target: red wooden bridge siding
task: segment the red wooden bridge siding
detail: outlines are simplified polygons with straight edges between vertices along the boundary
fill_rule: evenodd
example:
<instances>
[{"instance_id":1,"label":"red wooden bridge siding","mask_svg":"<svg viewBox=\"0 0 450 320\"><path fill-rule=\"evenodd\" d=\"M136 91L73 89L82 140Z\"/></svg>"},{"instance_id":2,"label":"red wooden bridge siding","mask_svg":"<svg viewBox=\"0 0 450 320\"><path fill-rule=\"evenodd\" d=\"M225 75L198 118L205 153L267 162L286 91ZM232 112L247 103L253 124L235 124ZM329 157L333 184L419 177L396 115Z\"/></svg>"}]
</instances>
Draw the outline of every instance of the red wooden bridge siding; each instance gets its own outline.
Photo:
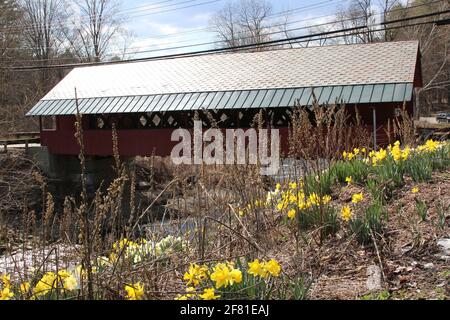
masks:
<instances>
[{"instance_id":1,"label":"red wooden bridge siding","mask_svg":"<svg viewBox=\"0 0 450 320\"><path fill-rule=\"evenodd\" d=\"M171 135L174 129L172 128L159 128L157 129L140 129L118 130L119 152L121 156L149 156L153 155L162 156L169 156L173 147L179 142L171 142ZM75 139L75 116L56 116L56 130L41 130L41 141L42 145L47 146L50 153L64 155L77 155L79 152L79 147ZM380 145L386 145L387 141L386 132L388 119L393 119L395 115L395 108L403 109L403 104L393 103L386 104L366 105L357 105L358 111L362 118L364 124L367 128L368 132L372 133L372 111L375 107L377 115L377 140ZM84 134L85 154L92 156L108 156L112 155L112 134L111 130L88 130L87 120L86 116L83 120ZM284 154L287 154L289 149L288 140L288 127L280 128L281 147ZM346 107L349 114L354 118L355 110L355 106L349 106ZM411 116L413 112L412 103L407 103L406 107Z\"/></svg>"}]
</instances>

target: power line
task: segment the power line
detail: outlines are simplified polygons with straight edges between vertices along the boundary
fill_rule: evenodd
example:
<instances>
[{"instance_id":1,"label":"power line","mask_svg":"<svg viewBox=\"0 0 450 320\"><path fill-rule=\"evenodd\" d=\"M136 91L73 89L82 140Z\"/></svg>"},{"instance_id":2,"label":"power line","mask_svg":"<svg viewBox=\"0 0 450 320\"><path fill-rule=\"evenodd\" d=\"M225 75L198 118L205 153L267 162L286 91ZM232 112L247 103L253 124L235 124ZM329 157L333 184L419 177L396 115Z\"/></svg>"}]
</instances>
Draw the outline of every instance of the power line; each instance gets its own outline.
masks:
<instances>
[{"instance_id":1,"label":"power line","mask_svg":"<svg viewBox=\"0 0 450 320\"><path fill-rule=\"evenodd\" d=\"M168 51L187 48L226 43L226 40L221 40L219 41L198 43L185 46L180 46L165 48L161 48L153 50L124 51L110 52L103 57L113 57L121 54L122 56L163 51ZM272 32L264 34L264 36L268 36L283 33L287 33L311 28L315 28L353 20L356 19L363 18L363 16L355 17L344 19L331 21L326 23L319 24L284 30L277 32ZM314 20L327 17L331 17L335 15L327 15L325 16L313 17L308 19L304 19L281 24L270 25L262 28L263 29L272 29L276 27L283 26L290 24L294 24L307 21L308 20ZM44 62L58 60L58 61L67 60L73 60L77 58L71 57L66 58L62 57L61 58L39 59L16 60L15 63L32 62ZM424 6L424 4L403 8L395 9L390 12L404 11L413 9L419 7ZM41 48L6 48L12 50L30 50L39 49ZM189 42L192 40L186 40L184 41L180 41L169 43L165 43L164 45L178 44L184 42ZM239 40L252 39L252 36L238 38ZM159 45L153 45L146 48L153 48ZM374 14L380 16L384 13ZM151 39L149 38L145 38L141 40ZM433 3L440 2L441 1L436 1ZM244 34L247 32L242 32L240 33ZM426 5L432 4L430 2Z\"/></svg>"},{"instance_id":2,"label":"power line","mask_svg":"<svg viewBox=\"0 0 450 320\"><path fill-rule=\"evenodd\" d=\"M160 52L163 51L170 51L182 49L192 48L205 46L210 45L215 45L222 44L228 42L225 40L219 40L221 41L206 42L165 48L161 48L149 50L144 50L123 52L119 52L115 54L112 53L105 56L114 56L120 54L124 56L129 55ZM320 24L310 26L306 26L275 32L270 32L263 35L268 36L283 33L287 33L317 27L328 25L351 20L356 18L355 17L351 18ZM423 18L433 16L442 13L431 13L427 14L421 15L418 16L389 21L388 23L394 23L411 20ZM16 63L27 62L44 62L56 60L60 61L63 60L74 60L74 58L55 58L57 59L23 60L16 61ZM254 37L251 36L247 37L239 38L242 40L248 39L252 39ZM396 9L396 11L411 9L411 8ZM367 28L367 26L361 26L362 29ZM383 22L380 24L387 23L388 22ZM381 15L381 13L377 15Z\"/></svg>"},{"instance_id":3,"label":"power line","mask_svg":"<svg viewBox=\"0 0 450 320\"><path fill-rule=\"evenodd\" d=\"M153 8L154 12L150 12L145 14L137 15L132 15L127 17L123 14L119 13L118 16L125 16L120 21L125 21L146 16L180 10L219 2L224 0L211 0L199 3L188 5L181 7L164 10L156 10L156 9L166 8L166 7L188 3L202 0L189 0L178 3L169 5ZM16 32L22 32L27 30L31 30L42 25L39 23L34 23L32 24L20 27L16 27L8 30ZM58 30L60 26L61 27L67 26L73 24L66 22L63 24L59 18L56 22L48 24L44 27L49 28L53 27L54 30ZM98 19L98 15L90 15L79 18L78 22L85 23L91 23L94 19Z\"/></svg>"},{"instance_id":4,"label":"power line","mask_svg":"<svg viewBox=\"0 0 450 320\"><path fill-rule=\"evenodd\" d=\"M217 41L207 42L191 44L190 45L156 49L152 50L128 51L118 51L114 53L110 53L104 56L115 56L119 54L125 55L129 55L162 51L172 50L209 45L215 45L229 42L226 40L219 40ZM280 31L276 31L265 33L261 36L269 36L278 34L282 33L286 33L328 25L351 20L355 18L348 18L341 20L333 21L325 23L299 27ZM36 60L38 59L21 60L15 62L41 62L57 60L72 60L75 58L67 58L62 57L62 58L42 59ZM295 21L290 23L290 24L302 22L309 20L318 19L325 17L330 17L334 15L329 15L327 16L315 17L313 18ZM277 25L273 25L261 28L262 29L273 29L273 28L285 25L286 24L281 24ZM180 43L185 42L189 42L192 40L183 40L185 41L180 41L168 43L165 45ZM253 39L253 36L247 36L245 37L239 37L239 40ZM236 34L246 34L245 31ZM17 48L20 49L26 49L24 48Z\"/></svg>"},{"instance_id":5,"label":"power line","mask_svg":"<svg viewBox=\"0 0 450 320\"><path fill-rule=\"evenodd\" d=\"M166 34L162 34L145 37L139 40L157 39L162 38L175 37L182 34L202 32L206 31L210 31L213 29L210 27L203 27L201 28L196 28L188 30L182 32L178 32ZM326 15L322 16L314 17L293 21L289 21L285 23L278 24L266 26L260 29L269 29L274 27L286 25L293 24L306 21L335 16L336 15ZM28 50L39 49L41 48L28 47L30 48L17 47L13 48L5 48L11 50ZM301 7L289 10L288 11L293 11L297 11L301 9L309 8L312 6L304 6L306 7ZM270 15L267 17L275 17L279 15L283 14L287 11L281 11L281 12ZM399 10L404 10L409 8L396 9ZM438 0L434 2L442 1L443 0ZM350 0L344 0L345 2ZM315 10L318 7L314 7ZM301 13L308 11L306 10ZM314 5L317 6L317 4Z\"/></svg>"},{"instance_id":6,"label":"power line","mask_svg":"<svg viewBox=\"0 0 450 320\"><path fill-rule=\"evenodd\" d=\"M206 2L205 2L182 7L170 9L170 10L157 11L139 15L133 15L125 17L120 21L125 21L133 19L161 13L170 12L198 6L218 2L224 0L211 0ZM278 12L267 17L273 17L298 11L299 10L307 8L316 8L323 7L323 5L331 2L340 1L338 0L327 0L313 4L310 4L305 6ZM40 26L40 24L33 24L21 27L17 27L9 29L17 32L21 32L32 29L33 27ZM48 25L47 27L54 27L55 30L57 30L61 27L71 25L70 23L63 23L59 20L56 22ZM84 17L81 17L80 21L86 23L90 23L93 19L98 17L92 16L88 16ZM186 2L198 1L202 1L200 0L190 0ZM343 0L343 2L350 1L348 0ZM87 22L83 20L88 19ZM119 15L125 15L119 13Z\"/></svg>"},{"instance_id":7,"label":"power line","mask_svg":"<svg viewBox=\"0 0 450 320\"><path fill-rule=\"evenodd\" d=\"M358 31L362 29L366 29L370 32L376 32L385 30L389 30L427 24L436 23L442 20L438 20L406 25L407 26L397 26L389 28L376 30L371 30L366 26L362 26L343 29L324 32L305 36L290 37L283 39L267 41L259 44L254 44L244 45L227 48L212 49L201 51L186 53L167 55L155 57L130 59L121 61L84 63L68 64L45 66L34 66L14 67L4 68L2 69L13 70L28 71L35 70L58 69L64 69L78 67L116 64L149 61L200 55L237 50L243 50L251 48L261 48L272 45L278 45L282 43L317 37L323 37L318 39L308 41L316 41L333 34L344 33L343 35L335 36L338 37L348 36L351 34L344 34L347 32L351 32ZM413 17L394 20L380 23L372 26L373 27L414 20L420 18L438 15L450 12L450 10L432 13Z\"/></svg>"}]
</instances>

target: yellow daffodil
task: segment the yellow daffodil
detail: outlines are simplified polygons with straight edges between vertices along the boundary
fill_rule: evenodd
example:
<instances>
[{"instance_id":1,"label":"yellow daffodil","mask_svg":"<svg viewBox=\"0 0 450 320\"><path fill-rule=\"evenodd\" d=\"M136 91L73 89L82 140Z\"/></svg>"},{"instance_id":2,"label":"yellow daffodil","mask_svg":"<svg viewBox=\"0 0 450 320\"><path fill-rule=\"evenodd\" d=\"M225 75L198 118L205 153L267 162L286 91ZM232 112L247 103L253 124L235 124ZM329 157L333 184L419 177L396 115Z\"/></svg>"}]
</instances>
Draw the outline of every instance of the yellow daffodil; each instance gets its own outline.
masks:
<instances>
[{"instance_id":1,"label":"yellow daffodil","mask_svg":"<svg viewBox=\"0 0 450 320\"><path fill-rule=\"evenodd\" d=\"M221 297L219 295L215 295L215 289L213 288L206 288L208 289L204 289L204 293L199 295L199 297L203 300L215 300Z\"/></svg>"},{"instance_id":2,"label":"yellow daffodil","mask_svg":"<svg viewBox=\"0 0 450 320\"><path fill-rule=\"evenodd\" d=\"M419 152L433 152L437 150L441 144L439 142L431 140L427 140L425 144L417 148Z\"/></svg>"},{"instance_id":3,"label":"yellow daffodil","mask_svg":"<svg viewBox=\"0 0 450 320\"><path fill-rule=\"evenodd\" d=\"M213 269L213 271L210 276L210 279L215 282L215 285L217 289L238 283L242 282L242 272L238 269L234 269L234 264L230 263L226 264L224 263L218 263Z\"/></svg>"},{"instance_id":4,"label":"yellow daffodil","mask_svg":"<svg viewBox=\"0 0 450 320\"><path fill-rule=\"evenodd\" d=\"M57 276L56 274L52 272L47 272L36 285L33 291L34 295L36 296L40 296L45 295L57 288Z\"/></svg>"},{"instance_id":5,"label":"yellow daffodil","mask_svg":"<svg viewBox=\"0 0 450 320\"><path fill-rule=\"evenodd\" d=\"M30 283L28 282L22 282L24 283L20 284L20 292L23 294L25 294L29 292L30 290Z\"/></svg>"},{"instance_id":6,"label":"yellow daffodil","mask_svg":"<svg viewBox=\"0 0 450 320\"><path fill-rule=\"evenodd\" d=\"M273 259L269 261L265 262L265 261L261 262L257 259L256 259L252 262L248 263L249 268L247 272L252 275L254 276L258 276L262 278L266 278L270 275L274 277L278 277L281 271L281 267L277 261Z\"/></svg>"},{"instance_id":7,"label":"yellow daffodil","mask_svg":"<svg viewBox=\"0 0 450 320\"><path fill-rule=\"evenodd\" d=\"M316 205L320 205L321 200L319 196L315 193L313 193L309 195L309 201L312 203L310 204Z\"/></svg>"},{"instance_id":8,"label":"yellow daffodil","mask_svg":"<svg viewBox=\"0 0 450 320\"><path fill-rule=\"evenodd\" d=\"M11 284L10 278L11 278L9 274L3 274L1 278L1 280L3 284L4 287L9 287Z\"/></svg>"},{"instance_id":9,"label":"yellow daffodil","mask_svg":"<svg viewBox=\"0 0 450 320\"><path fill-rule=\"evenodd\" d=\"M362 193L358 193L360 194L354 194L352 197L352 203L357 204L363 200L364 198Z\"/></svg>"},{"instance_id":10,"label":"yellow daffodil","mask_svg":"<svg viewBox=\"0 0 450 320\"><path fill-rule=\"evenodd\" d=\"M187 285L190 285L197 286L203 281L207 278L208 267L205 265L199 266L201 265L195 264L190 264L189 270L184 275L184 280L187 281Z\"/></svg>"},{"instance_id":11,"label":"yellow daffodil","mask_svg":"<svg viewBox=\"0 0 450 320\"><path fill-rule=\"evenodd\" d=\"M293 219L294 219L296 215L296 210L294 209L292 209L288 211L288 218Z\"/></svg>"},{"instance_id":12,"label":"yellow daffodil","mask_svg":"<svg viewBox=\"0 0 450 320\"><path fill-rule=\"evenodd\" d=\"M327 195L326 195L322 198L322 203L325 205L329 203L329 201L330 203L332 199L331 196Z\"/></svg>"},{"instance_id":13,"label":"yellow daffodil","mask_svg":"<svg viewBox=\"0 0 450 320\"><path fill-rule=\"evenodd\" d=\"M5 286L0 292L0 300L10 300L13 296L14 298L14 293L10 290L10 286Z\"/></svg>"},{"instance_id":14,"label":"yellow daffodil","mask_svg":"<svg viewBox=\"0 0 450 320\"><path fill-rule=\"evenodd\" d=\"M232 285L235 283L241 283L242 281L242 274L241 270L233 268L232 268L229 274L229 284Z\"/></svg>"},{"instance_id":15,"label":"yellow daffodil","mask_svg":"<svg viewBox=\"0 0 450 320\"><path fill-rule=\"evenodd\" d=\"M247 272L252 275L255 276L259 276L263 278L266 278L268 275L266 270L264 270L263 266L264 265L260 263L259 259L255 259L253 262L249 262L248 265L249 268L248 268Z\"/></svg>"},{"instance_id":16,"label":"yellow daffodil","mask_svg":"<svg viewBox=\"0 0 450 320\"><path fill-rule=\"evenodd\" d=\"M341 210L341 216L342 220L343 220L347 222L351 219L352 215L352 214L351 210L349 206L344 206Z\"/></svg>"},{"instance_id":17,"label":"yellow daffodil","mask_svg":"<svg viewBox=\"0 0 450 320\"><path fill-rule=\"evenodd\" d=\"M346 177L345 182L346 180L347 185L351 185L352 183L352 177L350 176L351 177Z\"/></svg>"},{"instance_id":18,"label":"yellow daffodil","mask_svg":"<svg viewBox=\"0 0 450 320\"><path fill-rule=\"evenodd\" d=\"M144 286L142 285L138 282L131 285L127 285L125 286L125 290L127 293L126 298L129 300L140 300L143 298L144 292Z\"/></svg>"},{"instance_id":19,"label":"yellow daffodil","mask_svg":"<svg viewBox=\"0 0 450 320\"><path fill-rule=\"evenodd\" d=\"M419 193L419 191L420 191L418 187L414 187L412 190L412 193L415 194Z\"/></svg>"},{"instance_id":20,"label":"yellow daffodil","mask_svg":"<svg viewBox=\"0 0 450 320\"><path fill-rule=\"evenodd\" d=\"M272 259L270 261L263 263L263 269L265 270L271 275L275 277L278 277L281 271L281 267L279 263L276 260Z\"/></svg>"}]
</instances>

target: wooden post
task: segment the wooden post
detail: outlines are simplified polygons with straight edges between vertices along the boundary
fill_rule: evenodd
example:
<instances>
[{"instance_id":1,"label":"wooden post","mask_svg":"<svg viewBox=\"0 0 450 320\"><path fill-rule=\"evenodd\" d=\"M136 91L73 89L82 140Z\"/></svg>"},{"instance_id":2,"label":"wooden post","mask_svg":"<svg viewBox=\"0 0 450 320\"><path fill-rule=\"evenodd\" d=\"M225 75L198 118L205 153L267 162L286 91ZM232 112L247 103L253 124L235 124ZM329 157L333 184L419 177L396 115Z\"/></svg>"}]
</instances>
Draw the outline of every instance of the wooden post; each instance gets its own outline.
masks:
<instances>
[{"instance_id":1,"label":"wooden post","mask_svg":"<svg viewBox=\"0 0 450 320\"><path fill-rule=\"evenodd\" d=\"M377 126L376 111L375 107L371 110L373 110L373 139L374 149L376 152L377 148Z\"/></svg>"},{"instance_id":2,"label":"wooden post","mask_svg":"<svg viewBox=\"0 0 450 320\"><path fill-rule=\"evenodd\" d=\"M420 90L419 88L415 88L413 96L413 114L415 119L418 120L420 119L420 100L419 98L420 94Z\"/></svg>"}]
</instances>

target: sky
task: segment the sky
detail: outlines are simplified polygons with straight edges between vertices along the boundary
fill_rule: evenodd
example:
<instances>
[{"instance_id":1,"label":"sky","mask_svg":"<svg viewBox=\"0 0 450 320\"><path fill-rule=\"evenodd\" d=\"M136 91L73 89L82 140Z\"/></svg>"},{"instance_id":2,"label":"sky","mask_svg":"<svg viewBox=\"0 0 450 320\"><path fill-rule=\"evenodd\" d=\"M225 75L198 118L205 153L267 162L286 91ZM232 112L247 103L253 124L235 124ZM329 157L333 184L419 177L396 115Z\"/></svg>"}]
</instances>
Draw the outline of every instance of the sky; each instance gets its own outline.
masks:
<instances>
[{"instance_id":1,"label":"sky","mask_svg":"<svg viewBox=\"0 0 450 320\"><path fill-rule=\"evenodd\" d=\"M228 0L129 0L122 1L121 12L127 17L123 26L133 36L128 44L127 52L137 52L127 57L146 57L211 49L214 45L203 45L166 50L168 48L180 47L211 42L217 40L214 33L207 29L212 15L223 7ZM329 20L338 7L344 6L351 0L271 0L274 14L288 10L295 10L290 12L290 21L296 22L289 25L289 28L296 28L325 22ZM276 24L280 22L280 16L272 17L269 23Z\"/></svg>"}]
</instances>

